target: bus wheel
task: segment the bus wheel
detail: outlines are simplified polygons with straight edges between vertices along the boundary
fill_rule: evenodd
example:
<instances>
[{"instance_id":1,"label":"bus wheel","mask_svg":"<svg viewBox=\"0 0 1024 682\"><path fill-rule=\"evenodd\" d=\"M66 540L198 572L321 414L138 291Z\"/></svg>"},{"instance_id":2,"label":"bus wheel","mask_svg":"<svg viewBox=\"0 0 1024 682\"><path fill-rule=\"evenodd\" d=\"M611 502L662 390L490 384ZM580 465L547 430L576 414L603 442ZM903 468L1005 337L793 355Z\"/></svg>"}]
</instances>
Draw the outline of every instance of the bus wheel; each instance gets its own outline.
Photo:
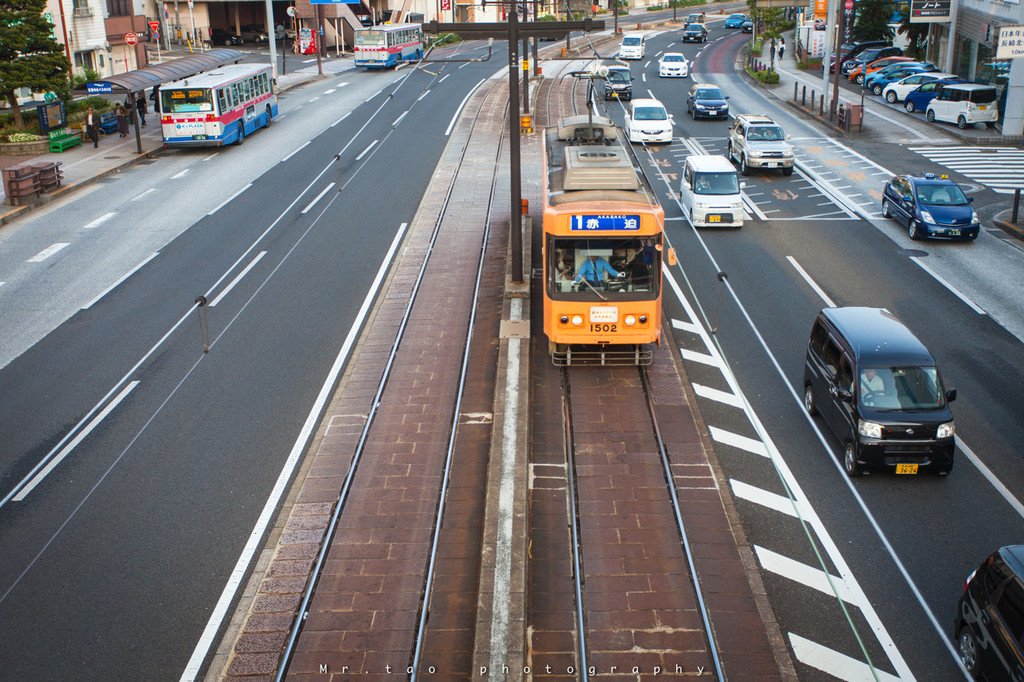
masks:
<instances>
[{"instance_id":1,"label":"bus wheel","mask_svg":"<svg viewBox=\"0 0 1024 682\"><path fill-rule=\"evenodd\" d=\"M242 145L244 140L245 135L244 124L240 122L238 130L238 137L236 143L238 145Z\"/></svg>"}]
</instances>

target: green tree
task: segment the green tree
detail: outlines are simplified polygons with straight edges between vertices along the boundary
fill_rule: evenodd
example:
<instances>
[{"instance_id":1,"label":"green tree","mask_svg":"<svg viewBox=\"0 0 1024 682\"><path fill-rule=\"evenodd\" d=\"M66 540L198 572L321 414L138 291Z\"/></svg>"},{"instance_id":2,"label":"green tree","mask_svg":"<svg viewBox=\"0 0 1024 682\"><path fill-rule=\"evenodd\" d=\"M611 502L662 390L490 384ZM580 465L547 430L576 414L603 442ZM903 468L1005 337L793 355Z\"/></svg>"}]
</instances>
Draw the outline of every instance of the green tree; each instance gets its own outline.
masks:
<instances>
[{"instance_id":1,"label":"green tree","mask_svg":"<svg viewBox=\"0 0 1024 682\"><path fill-rule=\"evenodd\" d=\"M853 38L855 42L860 42L874 40L887 40L891 41L894 36L894 32L889 23L896 9L896 4L894 0L859 0L857 4L858 15L853 32Z\"/></svg>"},{"instance_id":2,"label":"green tree","mask_svg":"<svg viewBox=\"0 0 1024 682\"><path fill-rule=\"evenodd\" d=\"M907 38L908 45L905 51L906 56L916 59L923 59L925 55L929 23L911 23L909 19L909 11L902 14L897 32Z\"/></svg>"},{"instance_id":3,"label":"green tree","mask_svg":"<svg viewBox=\"0 0 1024 682\"><path fill-rule=\"evenodd\" d=\"M26 87L36 92L65 89L70 71L70 66L61 46L53 37L53 25L42 16L46 8L46 0L6 0L0 4L0 95L6 99L12 108L14 124L18 129L24 129L24 123L17 101L16 90Z\"/></svg>"}]
</instances>

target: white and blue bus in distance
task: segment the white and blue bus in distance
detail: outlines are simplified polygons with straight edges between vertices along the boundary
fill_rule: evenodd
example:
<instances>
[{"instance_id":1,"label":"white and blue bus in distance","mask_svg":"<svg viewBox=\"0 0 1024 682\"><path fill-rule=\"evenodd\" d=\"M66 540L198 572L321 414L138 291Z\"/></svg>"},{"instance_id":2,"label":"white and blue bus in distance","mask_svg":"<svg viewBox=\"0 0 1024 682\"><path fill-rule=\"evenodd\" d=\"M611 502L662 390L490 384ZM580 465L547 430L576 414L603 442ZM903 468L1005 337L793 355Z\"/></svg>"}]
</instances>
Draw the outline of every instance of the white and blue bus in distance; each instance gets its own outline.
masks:
<instances>
[{"instance_id":1,"label":"white and blue bus in distance","mask_svg":"<svg viewBox=\"0 0 1024 682\"><path fill-rule=\"evenodd\" d=\"M219 67L213 70L168 83L160 87L160 120L165 147L206 146L218 146L242 142L245 136L269 124L278 112L276 87L270 64L233 64Z\"/></svg>"},{"instance_id":2,"label":"white and blue bus in distance","mask_svg":"<svg viewBox=\"0 0 1024 682\"><path fill-rule=\"evenodd\" d=\"M380 25L355 31L354 40L355 65L371 69L375 68L382 69L396 67L400 62L418 60L423 56L424 48L421 24L402 23L404 24Z\"/></svg>"}]
</instances>

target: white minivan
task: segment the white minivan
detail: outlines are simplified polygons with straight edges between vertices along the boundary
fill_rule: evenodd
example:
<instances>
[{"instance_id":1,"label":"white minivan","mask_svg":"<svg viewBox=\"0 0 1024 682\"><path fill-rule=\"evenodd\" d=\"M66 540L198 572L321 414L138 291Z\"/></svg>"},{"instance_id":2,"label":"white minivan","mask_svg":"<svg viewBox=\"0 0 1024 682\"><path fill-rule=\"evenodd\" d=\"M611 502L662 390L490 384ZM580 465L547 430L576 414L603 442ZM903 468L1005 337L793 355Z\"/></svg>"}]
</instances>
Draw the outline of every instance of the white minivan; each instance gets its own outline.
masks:
<instances>
[{"instance_id":1,"label":"white minivan","mask_svg":"<svg viewBox=\"0 0 1024 682\"><path fill-rule=\"evenodd\" d=\"M727 157L719 155L692 155L685 160L680 190L681 205L688 211L691 223L696 227L716 226L731 227L742 227L746 217L741 192L743 185L740 181L738 172Z\"/></svg>"},{"instance_id":2,"label":"white minivan","mask_svg":"<svg viewBox=\"0 0 1024 682\"><path fill-rule=\"evenodd\" d=\"M619 50L618 57L622 59L629 59L638 60L644 58L645 46L645 40L643 34L631 33L625 35L621 42Z\"/></svg>"},{"instance_id":3,"label":"white minivan","mask_svg":"<svg viewBox=\"0 0 1024 682\"><path fill-rule=\"evenodd\" d=\"M625 112L624 127L629 141L639 143L671 143L673 139L673 119L661 102L655 99L633 99Z\"/></svg>"},{"instance_id":4,"label":"white minivan","mask_svg":"<svg viewBox=\"0 0 1024 682\"><path fill-rule=\"evenodd\" d=\"M998 118L998 94L995 88L991 86L969 83L946 84L936 97L927 105L926 117L929 122L940 121L955 123L962 129L975 122L984 122L989 127L993 127Z\"/></svg>"}]
</instances>

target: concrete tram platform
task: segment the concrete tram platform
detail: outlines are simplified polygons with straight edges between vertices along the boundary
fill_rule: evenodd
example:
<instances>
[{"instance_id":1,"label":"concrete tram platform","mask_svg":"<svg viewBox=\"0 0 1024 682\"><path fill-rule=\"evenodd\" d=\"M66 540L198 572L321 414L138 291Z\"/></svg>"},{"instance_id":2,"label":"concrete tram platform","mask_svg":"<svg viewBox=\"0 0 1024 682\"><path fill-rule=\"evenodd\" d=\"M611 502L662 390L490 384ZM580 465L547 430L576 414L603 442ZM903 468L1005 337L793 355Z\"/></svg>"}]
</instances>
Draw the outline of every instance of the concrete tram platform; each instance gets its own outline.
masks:
<instances>
[{"instance_id":1,"label":"concrete tram platform","mask_svg":"<svg viewBox=\"0 0 1024 682\"><path fill-rule=\"evenodd\" d=\"M206 680L262 680L274 677L334 506L345 484L357 440L372 411L374 393L416 278L430 252L445 254L428 262L411 318L412 331L398 347L394 362L399 371L385 389L343 516L317 583L289 671L290 679L389 680L404 676L411 654L429 537L430 513L436 506L447 425L459 423L457 454L463 467L486 463L486 473L475 487L460 477L449 493L449 514L442 520L440 558L445 563L435 579L423 666L435 665L435 679L516 680L547 676L523 672L531 667L527 622L528 504L532 481L527 443L531 372L529 344L547 344L543 336L530 337L530 256L526 256L525 284L516 284L507 269L508 146L501 146L508 83L493 79L470 99L403 243L384 290L327 411L318 434L206 675ZM718 485L714 500L702 500L696 521L709 554L698 569L707 579L712 625L729 679L796 679L725 485ZM656 373L660 385L675 384L672 417L688 426L687 463L701 466L710 479L715 469L706 430L682 387L687 384L681 363L663 348ZM450 412L458 374L456 347L473 311L466 296L488 223L482 298L476 310L483 340L473 342L466 386L473 400L456 415ZM550 122L539 118L537 132L522 139L523 191L533 222L541 221L541 130ZM429 245L433 228L440 219L439 244ZM561 87L561 80L548 78L540 88ZM494 188L493 215L485 199ZM443 207L443 198L454 183L450 202ZM460 603L460 597L475 596L473 604Z\"/></svg>"}]
</instances>

